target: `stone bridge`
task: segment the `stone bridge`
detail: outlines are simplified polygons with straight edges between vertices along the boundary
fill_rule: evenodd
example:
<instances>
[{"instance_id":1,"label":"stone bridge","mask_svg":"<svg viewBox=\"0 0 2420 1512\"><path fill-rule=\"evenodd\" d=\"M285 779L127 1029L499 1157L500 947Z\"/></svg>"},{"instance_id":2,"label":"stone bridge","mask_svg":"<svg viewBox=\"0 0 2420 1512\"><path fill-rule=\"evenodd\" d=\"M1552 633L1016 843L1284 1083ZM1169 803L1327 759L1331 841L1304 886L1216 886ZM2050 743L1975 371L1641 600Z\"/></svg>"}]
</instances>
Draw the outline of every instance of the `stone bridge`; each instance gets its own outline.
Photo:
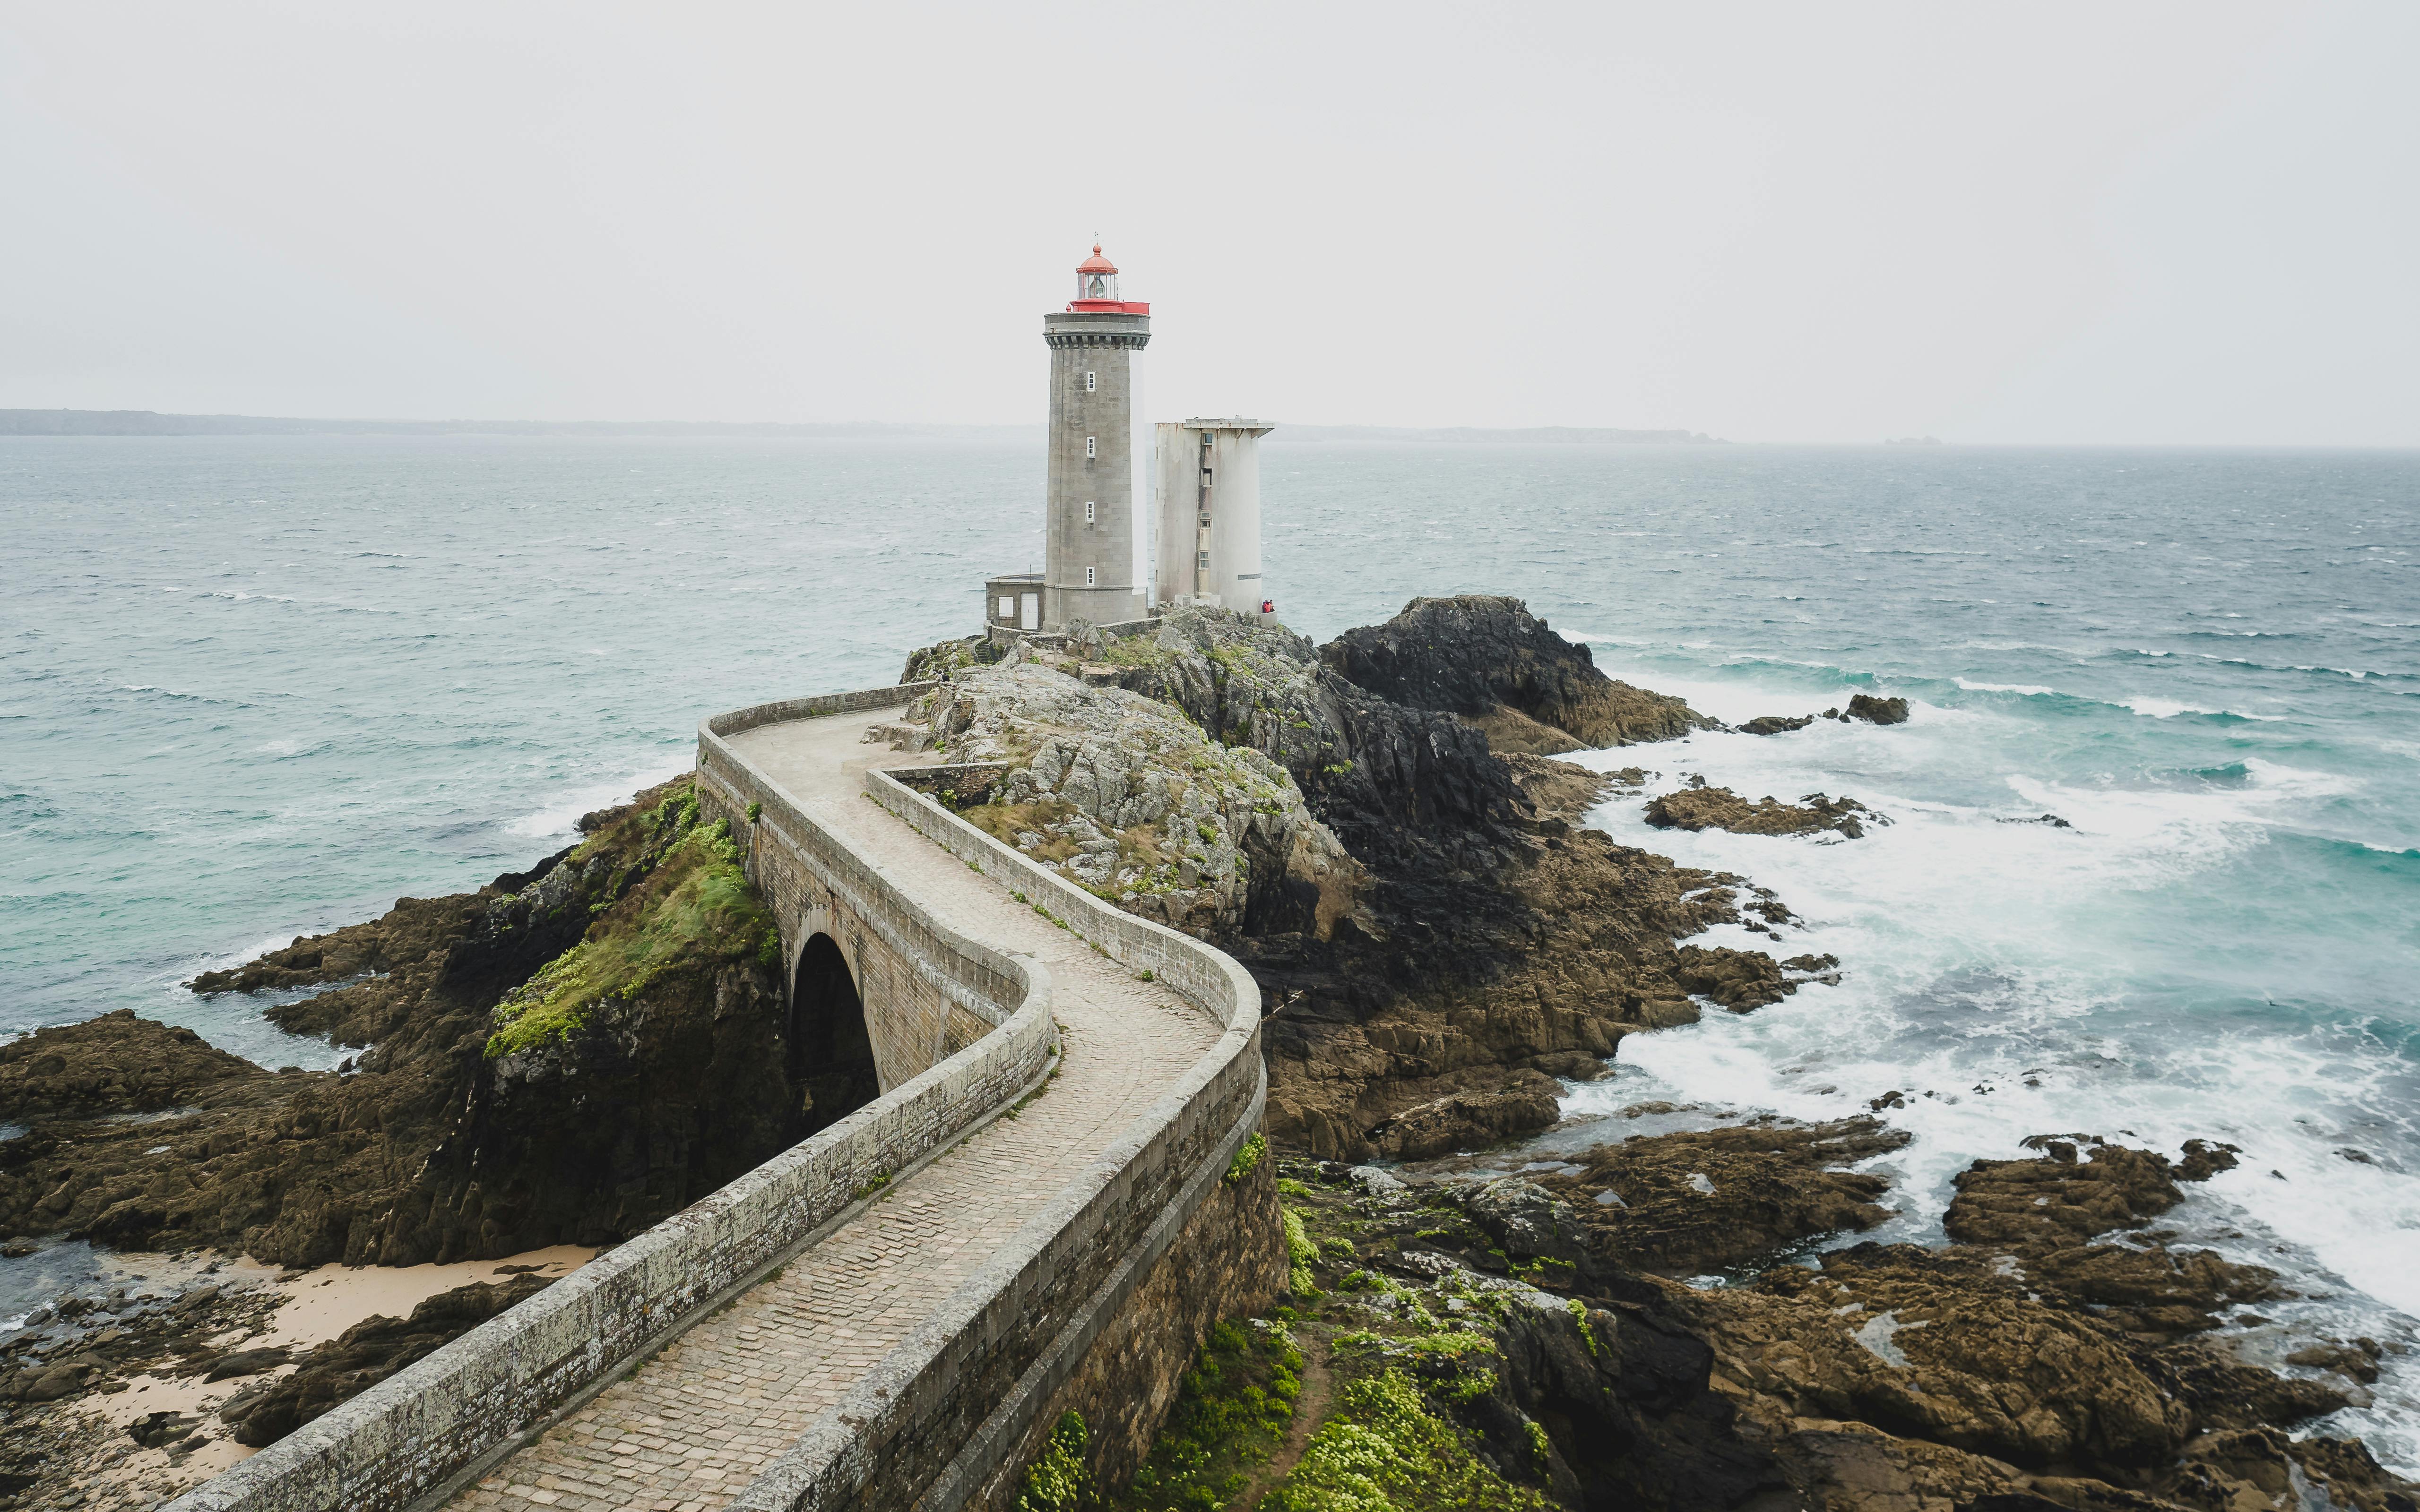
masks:
<instances>
[{"instance_id":1,"label":"stone bridge","mask_svg":"<svg viewBox=\"0 0 2420 1512\"><path fill-rule=\"evenodd\" d=\"M1085 1415L1099 1469L1114 1478L1138 1464L1200 1339L1218 1317L1261 1305L1283 1281L1285 1256L1267 1164L1232 1175L1265 1097L1257 986L1237 963L1203 943L1124 914L991 839L891 774L931 759L899 756L861 739L930 685L910 685L742 709L700 731L697 784L706 814L729 820L782 929L792 985L786 1053L829 1123L768 1164L186 1495L178 1512L465 1508L995 1509L1015 1503L1019 1472L1064 1410Z\"/></svg>"}]
</instances>

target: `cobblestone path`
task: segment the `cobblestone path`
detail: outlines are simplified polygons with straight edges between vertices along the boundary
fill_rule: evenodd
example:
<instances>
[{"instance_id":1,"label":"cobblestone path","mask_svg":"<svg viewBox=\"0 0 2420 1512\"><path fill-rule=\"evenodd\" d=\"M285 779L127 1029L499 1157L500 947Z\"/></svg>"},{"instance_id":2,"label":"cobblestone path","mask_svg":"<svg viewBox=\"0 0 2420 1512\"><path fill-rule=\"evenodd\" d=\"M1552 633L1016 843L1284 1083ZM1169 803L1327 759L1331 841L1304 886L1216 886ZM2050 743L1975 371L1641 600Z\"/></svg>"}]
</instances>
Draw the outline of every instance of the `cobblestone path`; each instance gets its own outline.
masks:
<instances>
[{"instance_id":1,"label":"cobblestone path","mask_svg":"<svg viewBox=\"0 0 2420 1512\"><path fill-rule=\"evenodd\" d=\"M996 1119L905 1180L850 1222L686 1335L455 1498L455 1508L606 1508L683 1512L721 1506L974 1271L1214 1043L1220 1027L1165 988L1139 981L860 795L859 768L890 754L858 742L863 729L892 714L868 712L761 728L732 739L735 750L786 790L809 814L888 872L942 922L994 948L1039 956L1051 971L1065 1057L1060 1077L1016 1118Z\"/></svg>"}]
</instances>

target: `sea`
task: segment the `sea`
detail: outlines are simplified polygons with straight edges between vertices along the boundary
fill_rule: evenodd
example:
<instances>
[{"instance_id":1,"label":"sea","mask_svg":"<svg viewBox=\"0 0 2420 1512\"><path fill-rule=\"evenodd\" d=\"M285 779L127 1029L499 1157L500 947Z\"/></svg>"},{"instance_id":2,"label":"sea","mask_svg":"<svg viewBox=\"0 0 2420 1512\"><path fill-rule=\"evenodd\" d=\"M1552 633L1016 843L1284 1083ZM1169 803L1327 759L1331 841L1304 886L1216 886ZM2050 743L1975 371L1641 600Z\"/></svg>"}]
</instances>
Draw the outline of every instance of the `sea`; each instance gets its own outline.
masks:
<instances>
[{"instance_id":1,"label":"sea","mask_svg":"<svg viewBox=\"0 0 2420 1512\"><path fill-rule=\"evenodd\" d=\"M1784 947L1734 928L1711 940L1838 956L1842 979L1760 1011L1623 1041L1610 1079L1569 1088L1574 1117L1667 1102L1680 1111L1543 1140L1768 1113L1812 1119L1880 1112L1915 1140L1880 1163L1902 1214L1872 1237L1934 1242L1954 1173L2039 1134L2090 1134L2173 1152L2189 1137L2239 1145L2242 1158L2163 1222L2192 1242L2277 1270L2293 1294L2241 1319L2245 1352L2275 1361L2313 1338L2367 1336L2387 1349L2385 1378L2320 1430L2361 1433L2389 1464L2420 1468L2420 452L1283 442L1264 442L1264 563L1280 619L1314 639L1389 617L1417 594L1516 594L1617 678L1682 697L1720 720L1821 712L1861 691L1911 702L1903 727L1819 722L1783 736L1717 733L1584 758L1651 776L1590 820L1620 840L1770 887L1802 919ZM0 438L0 1035L132 1008L269 1066L330 1067L347 1052L269 1026L256 999L193 995L193 975L381 911L397 897L465 890L571 842L577 816L689 766L701 717L756 701L893 681L908 649L976 628L985 576L1040 567L1041 446L1002 440L447 437ZM1642 800L1696 778L1757 796L1851 795L1888 819L1854 841L1654 831ZM53 1245L0 1278L0 1290L37 1290L93 1257Z\"/></svg>"}]
</instances>

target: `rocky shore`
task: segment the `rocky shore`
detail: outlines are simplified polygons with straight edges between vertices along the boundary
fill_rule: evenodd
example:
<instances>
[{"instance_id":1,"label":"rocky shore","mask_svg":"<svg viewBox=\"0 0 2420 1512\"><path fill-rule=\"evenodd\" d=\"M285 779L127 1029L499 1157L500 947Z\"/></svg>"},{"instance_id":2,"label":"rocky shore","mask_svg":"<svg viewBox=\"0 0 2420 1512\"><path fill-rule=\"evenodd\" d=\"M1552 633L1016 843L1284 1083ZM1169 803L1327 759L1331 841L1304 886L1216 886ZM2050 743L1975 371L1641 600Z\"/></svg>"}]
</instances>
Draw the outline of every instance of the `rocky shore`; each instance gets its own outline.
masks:
<instances>
[{"instance_id":1,"label":"rocky shore","mask_svg":"<svg viewBox=\"0 0 2420 1512\"><path fill-rule=\"evenodd\" d=\"M1426 599L1323 646L1241 615L1175 609L1148 636L1001 650L980 637L915 652L902 680L940 682L888 730L894 743L935 753L931 790L972 823L1123 908L1219 943L1258 979L1295 1278L1287 1305L1214 1334L1146 1468L1130 1488L1086 1481L1079 1424L1027 1499L1035 1509L1407 1506L1823 1508L1827 1512L2420 1511L2412 1490L2350 1441L2290 1436L2374 1381L2393 1341L2321 1339L2273 1369L2235 1357L2227 1341L2281 1293L2270 1272L2176 1244L2158 1220L2235 1153L2199 1141L2172 1155L2071 1134L1962 1174L1938 1248L1855 1242L1908 1204L1884 1173L1907 1136L1878 1115L1811 1126L1757 1118L1634 1136L1617 1117L1513 1173L1484 1152L1557 1125L1567 1083L1600 1078L1626 1036L1768 1007L1855 965L1790 947L1792 909L1746 877L1678 865L1581 823L1600 803L1641 801L1642 768L1601 772L1552 758L1718 728L1680 701L1614 681L1513 598ZM421 901L194 982L199 993L314 990L267 1015L362 1052L336 1072L267 1072L181 1031L119 1012L0 1046L0 1119L26 1129L0 1145L0 1240L189 1256L176 1285L72 1300L0 1344L0 1506L150 1505L126 1467L170 1489L309 1420L545 1283L511 1257L628 1239L806 1134L815 1095L784 1069L779 949L726 831L703 825L684 779L582 820L581 843L471 893ZM1640 805L1650 823L1832 845L1889 821L1853 798L1748 799L1699 781ZM301 1338L276 1322L318 1267L467 1266L444 1285ZM1906 702L1858 696L1843 710L1753 720L1745 731L1783 739L1820 717L1885 727L1907 719ZM1745 926L1774 949L1693 943L1714 925ZM268 1268L239 1286L218 1278L238 1255Z\"/></svg>"},{"instance_id":2,"label":"rocky shore","mask_svg":"<svg viewBox=\"0 0 2420 1512\"><path fill-rule=\"evenodd\" d=\"M2035 1160L1979 1164L1960 1185L1958 1226L1993 1234L1939 1249L1864 1243L1824 1253L1820 1265L1773 1264L1730 1286L1676 1280L1703 1263L1746 1261L1791 1239L1869 1226L1880 1183L1829 1168L1895 1142L1876 1122L1860 1119L1816 1128L1778 1124L1631 1139L1540 1177L1475 1183L1295 1159L1281 1166L1295 1265L1287 1304L1211 1341L1143 1477L1112 1502L1131 1507L1325 1505L1358 1486L1399 1506L1736 1509L2213 1512L2406 1511L2416 1488L2379 1467L2360 1443L2289 1431L2347 1402L2377 1347L2350 1340L2328 1368L2284 1375L2244 1364L2205 1337L2213 1314L2274 1283L2201 1254L2175 1254L2139 1226L2231 1158L2224 1149L2194 1148L2173 1163L2156 1152L2051 1141Z\"/></svg>"},{"instance_id":3,"label":"rocky shore","mask_svg":"<svg viewBox=\"0 0 2420 1512\"><path fill-rule=\"evenodd\" d=\"M947 675L951 684L911 712L911 722L954 761L1006 764L1008 774L967 816L1133 911L1197 929L1250 966L1267 997L1271 1137L1331 1159L1419 1158L1546 1127L1559 1118L1559 1078L1594 1076L1625 1033L1695 1021L1703 1000L1738 1012L1778 1000L1836 963L1682 943L1715 924L1751 921L1779 940L1791 910L1745 878L1677 866L1577 823L1614 782L1534 753L1671 738L1712 724L1679 701L1613 682L1515 599L1417 599L1388 625L1348 632L1325 647L1234 614L1171 609L1150 639L1084 640L1042 666L1017 651L995 665L984 641L946 642L911 657L908 676Z\"/></svg>"}]
</instances>

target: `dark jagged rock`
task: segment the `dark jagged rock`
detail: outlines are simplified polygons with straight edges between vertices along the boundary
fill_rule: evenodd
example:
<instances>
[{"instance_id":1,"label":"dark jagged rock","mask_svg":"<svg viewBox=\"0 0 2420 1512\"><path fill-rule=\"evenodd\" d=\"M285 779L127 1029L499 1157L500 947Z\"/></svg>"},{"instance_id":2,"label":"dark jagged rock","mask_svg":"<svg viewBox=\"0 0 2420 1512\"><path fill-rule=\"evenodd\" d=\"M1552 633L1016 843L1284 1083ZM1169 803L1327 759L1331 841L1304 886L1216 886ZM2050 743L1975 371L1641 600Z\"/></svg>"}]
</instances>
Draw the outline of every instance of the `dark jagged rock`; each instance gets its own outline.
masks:
<instances>
[{"instance_id":1,"label":"dark jagged rock","mask_svg":"<svg viewBox=\"0 0 2420 1512\"><path fill-rule=\"evenodd\" d=\"M1864 693L1851 697L1845 715L1845 718L1862 720L1879 725L1893 725L1905 723L1909 717L1909 702L1904 697L1877 698Z\"/></svg>"},{"instance_id":2,"label":"dark jagged rock","mask_svg":"<svg viewBox=\"0 0 2420 1512\"><path fill-rule=\"evenodd\" d=\"M160 1057L164 1083L123 1086L96 1116L173 1103L170 1115L142 1122L38 1118L27 1135L0 1147L0 1234L58 1233L128 1248L222 1247L279 1264L404 1263L491 1257L563 1242L609 1243L642 1229L765 1159L797 1136L796 1098L783 1081L778 968L759 957L766 921L699 913L713 934L678 942L638 1001L576 1005L542 1041L490 1057L500 1001L588 935L620 938L706 861L685 778L606 814L583 846L473 894L400 902L384 918L296 943L195 985L215 992L334 983L324 993L267 1010L282 1026L369 1047L353 1072L271 1074L123 1013L79 1026L94 1065Z\"/></svg>"},{"instance_id":3,"label":"dark jagged rock","mask_svg":"<svg viewBox=\"0 0 2420 1512\"><path fill-rule=\"evenodd\" d=\"M1812 723L1816 716L1796 717L1766 716L1750 719L1737 727L1740 732L1761 736L1777 734L1804 729Z\"/></svg>"},{"instance_id":4,"label":"dark jagged rock","mask_svg":"<svg viewBox=\"0 0 2420 1512\"><path fill-rule=\"evenodd\" d=\"M1456 707L1413 707L1353 681L1342 669L1472 704L1482 682L1492 709L1515 697L1603 740L1686 732L1696 716L1651 694L1661 721L1608 726L1624 693L1512 599L1423 600L1376 636L1326 657L1283 628L1230 613L1171 609L1150 636L1078 647L1128 689L1176 707L1209 734L1275 762L1370 878L1351 917L1326 930L1316 895L1284 885L1280 868L1258 865L1242 932L1217 937L1255 973L1269 1007L1270 1134L1325 1156L1420 1158L1532 1131L1559 1116L1555 1077L1593 1070L1626 1032L1695 1019L1697 994L1739 1010L1776 1000L1798 981L1759 952L1675 947L1713 923L1739 921L1743 904L1776 927L1792 918L1787 907L1732 877L1683 868L1579 825L1612 779L1528 754L1497 754ZM1512 661L1511 671L1486 672L1486 657ZM1447 628L1476 640L1431 640Z\"/></svg>"},{"instance_id":5,"label":"dark jagged rock","mask_svg":"<svg viewBox=\"0 0 2420 1512\"><path fill-rule=\"evenodd\" d=\"M2178 1180L2200 1180L2236 1165L2234 1147L2191 1140L2176 1165L2159 1154L2081 1136L2036 1136L2025 1143L2044 1153L2031 1161L1979 1161L1953 1180L1958 1190L1943 1220L1946 1231L1961 1243L1991 1247L2020 1261L2034 1284L2095 1307L2112 1325L2145 1334L2182 1335L2212 1328L2221 1307L2277 1297L2276 1276L2264 1268L2231 1263L2208 1251L2175 1252L2151 1235L2124 1245L2088 1243L2095 1235L2136 1227L2182 1201ZM2079 1160L2079 1144L2089 1149L2089 1158Z\"/></svg>"},{"instance_id":6,"label":"dark jagged rock","mask_svg":"<svg viewBox=\"0 0 2420 1512\"><path fill-rule=\"evenodd\" d=\"M1322 661L1352 683L1400 705L1483 719L1504 709L1590 746L1606 747L1673 738L1714 724L1680 701L1606 678L1583 645L1565 641L1515 598L1482 595L1414 598L1397 617L1384 625L1347 631L1320 651Z\"/></svg>"},{"instance_id":7,"label":"dark jagged rock","mask_svg":"<svg viewBox=\"0 0 2420 1512\"><path fill-rule=\"evenodd\" d=\"M1910 1135L1860 1117L1829 1124L1805 1125L1779 1120L1636 1138L1590 1149L1574 1158L1585 1169L1541 1176L1538 1184L1563 1197L1587 1225L1590 1247L1599 1257L1622 1267L1666 1274L1695 1274L1735 1267L1788 1243L1819 1234L1871 1228L1890 1215L1878 1202L1889 1184L1878 1176L1837 1168L1901 1148Z\"/></svg>"},{"instance_id":8,"label":"dark jagged rock","mask_svg":"<svg viewBox=\"0 0 2420 1512\"><path fill-rule=\"evenodd\" d=\"M214 1048L190 1029L137 1018L131 1011L120 1010L74 1025L45 1027L0 1048L0 1120L19 1121L163 1110L217 1100L228 1090L264 1081L270 1074L244 1059Z\"/></svg>"},{"instance_id":9,"label":"dark jagged rock","mask_svg":"<svg viewBox=\"0 0 2420 1512\"><path fill-rule=\"evenodd\" d=\"M2320 1500L2361 1512L2412 1512L2414 1487L2381 1468L2357 1441L2290 1438L2286 1430L2345 1404L2345 1393L2240 1363L2209 1346L2128 1333L2085 1303L2034 1288L1987 1247L1861 1244L1824 1255L1821 1268L1778 1263L1745 1284L1700 1289L1630 1268L1600 1242L1587 1176L1561 1174L1451 1191L1349 1178L1342 1167L1290 1165L1320 1296L1297 1300L1293 1336L1340 1376L1397 1364L1497 1469L1556 1506L1825 1512L2268 1512ZM1723 1182L1760 1191L1839 1177L1828 1165L1882 1153L1893 1137L1863 1119L1814 1129L1715 1130L1716 1147L1692 1149L1682 1135L1652 1139L1677 1162L1730 1160L1714 1194L1673 1194L1718 1205ZM1804 1224L1763 1225L1760 1257L1745 1242L1726 1251L1753 1263ZM1591 1228L1589 1249L1571 1262L1559 1231L1574 1213ZM1871 1205L1841 1192L1840 1227L1858 1227ZM1734 1220L1758 1227L1754 1202L1740 1200Z\"/></svg>"},{"instance_id":10,"label":"dark jagged rock","mask_svg":"<svg viewBox=\"0 0 2420 1512\"><path fill-rule=\"evenodd\" d=\"M1863 822L1881 817L1850 797L1831 798L1820 793L1804 796L1797 806L1782 804L1768 795L1753 805L1726 787L1691 787L1660 795L1647 804L1645 813L1651 826L1698 831L1714 827L1744 834L1792 835L1831 830L1852 839L1863 836Z\"/></svg>"},{"instance_id":11,"label":"dark jagged rock","mask_svg":"<svg viewBox=\"0 0 2420 1512\"><path fill-rule=\"evenodd\" d=\"M543 1288L551 1283L526 1273L501 1283L476 1283L429 1297L415 1306L407 1319L375 1315L305 1354L292 1374L240 1393L219 1410L238 1443L258 1448L277 1441Z\"/></svg>"}]
</instances>

